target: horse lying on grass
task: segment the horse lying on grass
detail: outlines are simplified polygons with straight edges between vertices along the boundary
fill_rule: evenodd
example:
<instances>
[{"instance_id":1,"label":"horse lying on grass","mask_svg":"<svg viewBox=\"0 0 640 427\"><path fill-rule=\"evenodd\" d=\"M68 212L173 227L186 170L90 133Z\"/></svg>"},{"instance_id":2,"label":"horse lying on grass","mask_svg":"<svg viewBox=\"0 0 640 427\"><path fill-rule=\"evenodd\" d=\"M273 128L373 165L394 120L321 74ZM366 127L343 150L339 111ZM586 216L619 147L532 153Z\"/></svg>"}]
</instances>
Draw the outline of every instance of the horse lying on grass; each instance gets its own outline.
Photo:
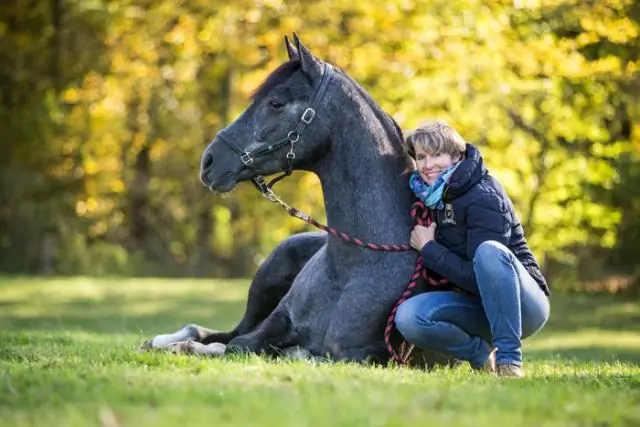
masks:
<instances>
[{"instance_id":1,"label":"horse lying on grass","mask_svg":"<svg viewBox=\"0 0 640 427\"><path fill-rule=\"evenodd\" d=\"M255 92L252 103L236 121L218 133L203 153L200 174L202 182L213 191L230 192L239 182L253 180L266 191L266 184L257 177L284 172L278 179L295 169L314 172L321 182L328 225L369 242L389 244L406 244L413 226L409 211L414 198L407 183L413 166L398 126L355 81L342 71L317 58L294 36L295 46L285 38L289 60L278 67ZM158 336L144 344L145 348L164 348L204 354L221 354L230 350L262 354L278 354L295 349L295 353L341 361L388 363L390 356L383 339L385 321L412 276L418 254L414 252L378 252L346 243L330 233L316 232L291 236L279 245L258 270L250 287L245 315L235 329L229 332L218 332L196 325L189 325L174 334ZM451 361L436 353L415 351L412 356L412 364L431 366ZM396 335L393 340L397 345L402 339Z\"/></svg>"}]
</instances>

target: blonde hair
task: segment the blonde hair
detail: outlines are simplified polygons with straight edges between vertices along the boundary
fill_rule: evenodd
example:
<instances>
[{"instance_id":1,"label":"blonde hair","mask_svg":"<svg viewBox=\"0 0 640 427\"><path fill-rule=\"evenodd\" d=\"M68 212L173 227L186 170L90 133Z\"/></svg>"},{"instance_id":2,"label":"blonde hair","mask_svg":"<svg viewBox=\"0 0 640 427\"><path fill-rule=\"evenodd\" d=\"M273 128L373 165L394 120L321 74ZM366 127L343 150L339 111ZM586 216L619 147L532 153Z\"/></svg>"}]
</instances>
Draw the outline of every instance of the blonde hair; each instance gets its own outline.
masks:
<instances>
[{"instance_id":1,"label":"blonde hair","mask_svg":"<svg viewBox=\"0 0 640 427\"><path fill-rule=\"evenodd\" d=\"M448 154L452 156L465 154L466 148L466 143L456 130L443 120L437 120L421 126L407 136L406 143L415 151L416 147L420 147L427 153L431 155L442 154Z\"/></svg>"}]
</instances>

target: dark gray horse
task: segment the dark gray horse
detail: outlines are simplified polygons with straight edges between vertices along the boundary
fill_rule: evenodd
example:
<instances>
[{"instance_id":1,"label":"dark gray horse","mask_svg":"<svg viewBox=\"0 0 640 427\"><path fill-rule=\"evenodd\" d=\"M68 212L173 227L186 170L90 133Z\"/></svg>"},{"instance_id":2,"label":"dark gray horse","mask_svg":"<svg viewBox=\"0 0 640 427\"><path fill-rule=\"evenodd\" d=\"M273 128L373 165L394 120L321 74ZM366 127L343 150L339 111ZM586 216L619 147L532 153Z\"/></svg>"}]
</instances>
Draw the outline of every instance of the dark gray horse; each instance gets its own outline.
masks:
<instances>
[{"instance_id":1,"label":"dark gray horse","mask_svg":"<svg viewBox=\"0 0 640 427\"><path fill-rule=\"evenodd\" d=\"M220 192L229 192L240 182L295 169L313 172L319 177L323 189L328 225L366 241L382 244L407 244L413 224L409 212L413 197L408 186L408 176L413 167L397 125L356 82L343 72L316 58L294 35L295 47L286 39L289 60L274 71L255 93L252 104L236 121L217 135L203 153L201 167L201 180L207 187ZM383 341L383 331L388 315L409 281L414 270L417 252L376 252L346 243L326 233L304 233L290 237L278 246L257 272L250 289L246 313L239 325L229 333L218 333L191 324L178 334L167 336L151 345L158 347L177 340L190 339L206 345L217 341L237 350L267 354L290 347L297 347L312 355L341 360L386 362L390 358Z\"/></svg>"}]
</instances>

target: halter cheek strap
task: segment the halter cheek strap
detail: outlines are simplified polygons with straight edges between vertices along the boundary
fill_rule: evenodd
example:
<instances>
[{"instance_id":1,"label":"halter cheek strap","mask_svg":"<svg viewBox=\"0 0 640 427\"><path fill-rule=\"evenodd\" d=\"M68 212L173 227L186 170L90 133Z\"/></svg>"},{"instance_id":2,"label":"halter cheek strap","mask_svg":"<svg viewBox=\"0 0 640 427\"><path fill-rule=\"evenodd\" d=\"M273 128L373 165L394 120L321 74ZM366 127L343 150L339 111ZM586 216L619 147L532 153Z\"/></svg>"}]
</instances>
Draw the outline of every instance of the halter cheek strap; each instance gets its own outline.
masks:
<instances>
[{"instance_id":1,"label":"halter cheek strap","mask_svg":"<svg viewBox=\"0 0 640 427\"><path fill-rule=\"evenodd\" d=\"M251 180L256 187L264 196L268 197L271 188L279 181L292 173L296 156L294 149L296 144L300 139L305 129L315 118L317 114L317 106L326 92L334 72L333 68L329 63L324 63L321 82L315 92L311 102L302 114L294 130L288 132L285 138L252 151L243 150L237 142L232 138L227 129L224 129L218 133L217 137L240 156L242 163L249 168L253 168L254 159L269 154L282 148L288 145L290 150L286 153L287 164L282 174L274 178L268 183L267 183L262 175L258 175Z\"/></svg>"}]
</instances>

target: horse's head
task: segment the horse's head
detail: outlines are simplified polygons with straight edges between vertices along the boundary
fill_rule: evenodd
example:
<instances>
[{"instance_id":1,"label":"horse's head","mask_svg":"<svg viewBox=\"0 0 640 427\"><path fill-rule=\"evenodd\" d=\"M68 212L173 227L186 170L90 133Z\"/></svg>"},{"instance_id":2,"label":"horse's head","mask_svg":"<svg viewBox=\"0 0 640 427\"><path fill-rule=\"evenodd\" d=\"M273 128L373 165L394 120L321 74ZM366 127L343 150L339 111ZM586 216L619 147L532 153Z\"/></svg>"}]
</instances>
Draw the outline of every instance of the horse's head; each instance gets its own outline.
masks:
<instances>
[{"instance_id":1,"label":"horse's head","mask_svg":"<svg viewBox=\"0 0 640 427\"><path fill-rule=\"evenodd\" d=\"M328 143L331 119L325 108L327 99L326 91L334 72L330 65L313 56L294 34L295 46L285 39L289 60L276 69L254 93L252 103L242 115L226 128L219 132L203 153L200 174L203 184L215 191L229 192L240 182L262 175L268 175L280 172L290 173L292 169L302 168L325 150Z\"/></svg>"}]
</instances>

